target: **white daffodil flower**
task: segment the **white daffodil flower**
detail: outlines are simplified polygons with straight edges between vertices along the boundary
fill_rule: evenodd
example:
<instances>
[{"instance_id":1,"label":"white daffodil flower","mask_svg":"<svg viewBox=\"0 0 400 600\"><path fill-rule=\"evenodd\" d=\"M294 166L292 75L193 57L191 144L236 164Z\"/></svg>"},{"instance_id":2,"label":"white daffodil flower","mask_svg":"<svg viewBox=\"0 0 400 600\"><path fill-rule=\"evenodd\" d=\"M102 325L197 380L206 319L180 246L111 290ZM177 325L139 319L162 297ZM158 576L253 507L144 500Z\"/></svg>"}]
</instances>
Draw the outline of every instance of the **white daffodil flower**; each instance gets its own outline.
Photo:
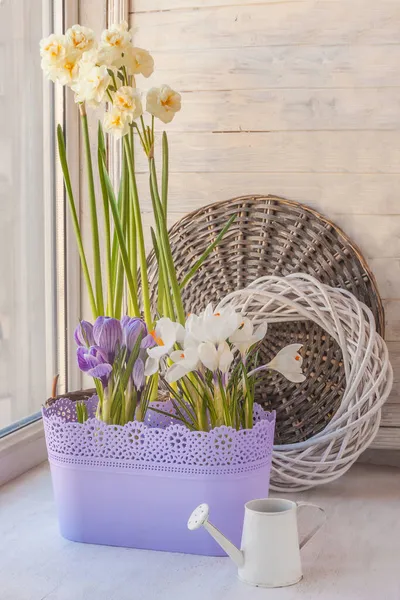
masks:
<instances>
[{"instance_id":1,"label":"white daffodil flower","mask_svg":"<svg viewBox=\"0 0 400 600\"><path fill-rule=\"evenodd\" d=\"M126 61L126 56L131 47L131 35L128 29L128 25L125 21L120 24L114 25L102 32L99 48L99 59L101 64L113 65L118 68L122 67Z\"/></svg>"},{"instance_id":2,"label":"white daffodil flower","mask_svg":"<svg viewBox=\"0 0 400 600\"><path fill-rule=\"evenodd\" d=\"M173 322L169 318L163 317L156 324L155 330L151 333L157 345L155 347L147 349L148 358L145 367L145 375L148 376L158 372L160 359L165 356L170 354L175 343L182 343L185 336L185 329L181 324Z\"/></svg>"},{"instance_id":3,"label":"white daffodil flower","mask_svg":"<svg viewBox=\"0 0 400 600\"><path fill-rule=\"evenodd\" d=\"M131 39L131 34L128 28L128 24L125 20L119 24L112 25L107 29L102 32L101 37L101 47L111 47L124 48L130 43Z\"/></svg>"},{"instance_id":4,"label":"white daffodil flower","mask_svg":"<svg viewBox=\"0 0 400 600\"><path fill-rule=\"evenodd\" d=\"M263 323L254 331L253 323L247 317L243 317L236 331L230 336L229 340L240 353L244 357L252 346L260 341L265 337L267 330L267 323Z\"/></svg>"},{"instance_id":5,"label":"white daffodil flower","mask_svg":"<svg viewBox=\"0 0 400 600\"><path fill-rule=\"evenodd\" d=\"M135 88L128 86L123 86L114 93L113 98L113 106L117 109L128 114L132 120L140 116L143 112L140 94Z\"/></svg>"},{"instance_id":6,"label":"white daffodil flower","mask_svg":"<svg viewBox=\"0 0 400 600\"><path fill-rule=\"evenodd\" d=\"M68 44L64 35L52 34L46 38L43 38L40 42L40 53L42 60L42 68L46 72L53 67L56 67L65 58Z\"/></svg>"},{"instance_id":7,"label":"white daffodil flower","mask_svg":"<svg viewBox=\"0 0 400 600\"><path fill-rule=\"evenodd\" d=\"M126 135L129 131L129 125L131 121L131 117L127 114L115 108L110 111L105 113L103 123L104 127L107 132L111 133L118 139Z\"/></svg>"},{"instance_id":8,"label":"white daffodil flower","mask_svg":"<svg viewBox=\"0 0 400 600\"><path fill-rule=\"evenodd\" d=\"M89 63L84 63L84 67L80 67L78 80L71 86L72 90L76 93L75 101L79 103L83 102L87 102L93 106L97 106L104 100L107 89L111 82L111 78L105 65L99 66L94 65L90 66Z\"/></svg>"},{"instance_id":9,"label":"white daffodil flower","mask_svg":"<svg viewBox=\"0 0 400 600\"><path fill-rule=\"evenodd\" d=\"M79 70L78 64L82 53L68 44L65 36L52 34L47 38L41 40L40 45L40 52L42 57L41 66L47 77L53 82L57 81L63 85L71 85L77 78Z\"/></svg>"},{"instance_id":10,"label":"white daffodil flower","mask_svg":"<svg viewBox=\"0 0 400 600\"><path fill-rule=\"evenodd\" d=\"M199 342L212 342L215 346L226 341L238 328L240 321L240 317L233 308L228 306L220 311L214 312L212 304L208 304L204 312L198 316L194 315L190 315L186 322L186 333Z\"/></svg>"},{"instance_id":11,"label":"white daffodil flower","mask_svg":"<svg viewBox=\"0 0 400 600\"><path fill-rule=\"evenodd\" d=\"M219 371L222 373L227 373L230 367L234 357L227 342L225 341L219 343L217 347L211 341L200 343L198 350L198 354L201 361L205 367L213 372Z\"/></svg>"},{"instance_id":12,"label":"white daffodil flower","mask_svg":"<svg viewBox=\"0 0 400 600\"><path fill-rule=\"evenodd\" d=\"M279 351L272 361L266 365L266 367L276 371L285 376L289 381L299 383L303 382L306 378L302 372L302 368L303 359L298 352L302 345L303 344L291 344Z\"/></svg>"},{"instance_id":13,"label":"white daffodil flower","mask_svg":"<svg viewBox=\"0 0 400 600\"><path fill-rule=\"evenodd\" d=\"M159 88L152 88L148 91L147 96L146 108L147 112L160 119L163 123L167 123L171 122L175 115L181 108L181 95L173 90L167 85L163 85Z\"/></svg>"},{"instance_id":14,"label":"white daffodil flower","mask_svg":"<svg viewBox=\"0 0 400 600\"><path fill-rule=\"evenodd\" d=\"M173 351L170 355L170 359L175 363L167 370L166 377L167 382L171 383L175 382L189 373L196 370L198 367L200 362L197 348L193 346L190 346L183 350Z\"/></svg>"},{"instance_id":15,"label":"white daffodil flower","mask_svg":"<svg viewBox=\"0 0 400 600\"><path fill-rule=\"evenodd\" d=\"M94 47L95 41L95 36L93 30L83 26L76 24L67 30L65 36L68 43L69 44L81 52L85 52L89 50Z\"/></svg>"},{"instance_id":16,"label":"white daffodil flower","mask_svg":"<svg viewBox=\"0 0 400 600\"><path fill-rule=\"evenodd\" d=\"M127 50L124 63L127 68L129 74L135 75L140 74L147 78L153 73L154 69L154 60L150 53L146 50L141 48L135 47L129 47Z\"/></svg>"}]
</instances>

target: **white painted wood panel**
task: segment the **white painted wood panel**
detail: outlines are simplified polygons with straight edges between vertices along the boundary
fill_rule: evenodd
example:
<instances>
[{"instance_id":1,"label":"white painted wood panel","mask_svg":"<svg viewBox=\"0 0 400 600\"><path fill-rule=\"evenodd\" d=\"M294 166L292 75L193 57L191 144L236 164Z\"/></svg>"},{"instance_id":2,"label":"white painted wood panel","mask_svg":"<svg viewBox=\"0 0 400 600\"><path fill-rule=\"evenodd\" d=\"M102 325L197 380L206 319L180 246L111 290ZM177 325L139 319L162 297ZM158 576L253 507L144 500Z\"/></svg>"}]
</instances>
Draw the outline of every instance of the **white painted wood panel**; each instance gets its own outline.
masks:
<instances>
[{"instance_id":1,"label":"white painted wood panel","mask_svg":"<svg viewBox=\"0 0 400 600\"><path fill-rule=\"evenodd\" d=\"M167 82L179 91L194 90L239 90L277 88L363 88L400 87L400 45L380 46L357 45L335 46L322 46L314 45L294 46L290 45L241 48L236 51L225 48L217 50L211 49L193 50L189 47L176 51L164 50L159 43L153 48L143 39L145 47L151 48L155 60L156 70L151 79L151 85L157 85ZM143 88L147 87L147 82L142 82Z\"/></svg>"},{"instance_id":2,"label":"white painted wood panel","mask_svg":"<svg viewBox=\"0 0 400 600\"><path fill-rule=\"evenodd\" d=\"M281 173L260 172L250 174L244 171L235 173L213 172L182 172L170 178L169 185L169 194L170 204L173 209L189 212L211 203L246 194L264 194L273 193L282 197L303 203L331 218L334 213L345 214L392 215L398 213L400 201L400 174L310 173L291 173L290 177ZM148 192L148 175L143 173L138 175L138 185L143 192L142 199ZM171 168L177 159L171 150ZM202 164L198 168L205 168Z\"/></svg>"},{"instance_id":3,"label":"white painted wood panel","mask_svg":"<svg viewBox=\"0 0 400 600\"><path fill-rule=\"evenodd\" d=\"M195 9L207 7L230 6L240 6L243 2L243 0L176 0L172 3L168 3L164 0L131 0L131 4L130 9L131 13L135 13L164 10L173 11L189 8L195 8ZM252 0L252 5L256 5L272 3L286 2L289 0ZM305 0L290 0L293 2L301 2ZM334 2L339 0L330 0Z\"/></svg>"},{"instance_id":4,"label":"white painted wood panel","mask_svg":"<svg viewBox=\"0 0 400 600\"><path fill-rule=\"evenodd\" d=\"M395 450L400 450L400 428L395 426L391 427L380 427L380 428L376 437L371 445L371 449L388 450L386 449Z\"/></svg>"},{"instance_id":5,"label":"white painted wood panel","mask_svg":"<svg viewBox=\"0 0 400 600\"><path fill-rule=\"evenodd\" d=\"M152 48L161 47L166 50L187 49L262 47L274 45L308 45L312 39L312 44L331 45L364 44L399 44L400 5L390 1L381 0L377 3L370 3L363 0L351 0L351 4L342 2L306 0L292 3L289 8L285 3L272 3L260 4L255 8L249 1L237 6L218 6L176 11L163 10L155 12L132 14L133 25L138 28L136 39L138 45L147 45Z\"/></svg>"},{"instance_id":6,"label":"white painted wood panel","mask_svg":"<svg viewBox=\"0 0 400 600\"><path fill-rule=\"evenodd\" d=\"M390 299L384 299L385 321L385 327L386 331L385 338L388 341L400 341L400 299ZM400 376L400 365L397 371Z\"/></svg>"},{"instance_id":7,"label":"white painted wood panel","mask_svg":"<svg viewBox=\"0 0 400 600\"><path fill-rule=\"evenodd\" d=\"M170 181L170 224L188 212L212 202L244 194L275 194L305 203L337 223L363 251L376 277L386 310L386 333L394 369L394 387L384 411L376 448L400 448L400 124L400 37L400 4L395 0L263 0L131 0L131 23L138 28L134 42L153 50L157 71L144 88L166 82L182 93L183 109L167 129L170 133L171 176ZM148 186L145 164L140 163L139 188ZM147 194L143 202L144 210L151 210ZM146 215L147 226L152 217Z\"/></svg>"},{"instance_id":8,"label":"white painted wood panel","mask_svg":"<svg viewBox=\"0 0 400 600\"><path fill-rule=\"evenodd\" d=\"M237 90L182 92L182 109L179 115L168 127L168 131L219 131L274 131L319 130L365 130L398 129L400 125L400 94L398 88L362 89L278 89L242 90L239 94Z\"/></svg>"},{"instance_id":9,"label":"white painted wood panel","mask_svg":"<svg viewBox=\"0 0 400 600\"><path fill-rule=\"evenodd\" d=\"M236 6L240 6L244 4L243 0L174 0L174 2L166 2L166 0L131 0L130 12L134 13L165 10L170 11L177 11L188 8L197 9L207 7ZM286 4L288 0L252 0L248 3L253 6L269 4ZM372 3L376 4L376 0L364 0L364 6ZM348 0L325 0L331 2L340 3L338 2L348 3ZM300 3L305 0L290 0L292 4L297 2ZM393 3L399 0L388 0Z\"/></svg>"},{"instance_id":10,"label":"white painted wood panel","mask_svg":"<svg viewBox=\"0 0 400 600\"><path fill-rule=\"evenodd\" d=\"M400 174L400 134L396 131L356 131L290 131L286 132L217 133L207 132L170 132L169 139L171 158L170 173L194 172L222 172L227 173L248 172L250 185L251 173L259 172L284 173L318 172L323 173L387 173ZM147 162L142 152L138 159L138 171L147 171ZM161 139L159 135L156 144L158 156Z\"/></svg>"}]
</instances>

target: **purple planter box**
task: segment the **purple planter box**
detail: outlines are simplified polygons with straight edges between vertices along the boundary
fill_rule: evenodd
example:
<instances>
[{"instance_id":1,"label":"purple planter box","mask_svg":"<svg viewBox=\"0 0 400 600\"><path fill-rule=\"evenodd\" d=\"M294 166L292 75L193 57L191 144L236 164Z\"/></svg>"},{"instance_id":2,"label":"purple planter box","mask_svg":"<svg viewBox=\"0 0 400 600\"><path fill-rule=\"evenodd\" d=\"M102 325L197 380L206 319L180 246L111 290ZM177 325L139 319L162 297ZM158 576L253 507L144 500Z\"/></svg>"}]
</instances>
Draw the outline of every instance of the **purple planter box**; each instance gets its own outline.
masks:
<instances>
[{"instance_id":1,"label":"purple planter box","mask_svg":"<svg viewBox=\"0 0 400 600\"><path fill-rule=\"evenodd\" d=\"M61 533L65 538L80 542L218 556L225 554L204 529L192 532L187 529L187 520L194 508L201 503L209 504L213 523L236 544L240 545L245 503L251 499L267 497L268 493L275 419L275 413L268 413L256 406L254 429L237 431L228 427L219 427L209 432L193 432L169 418L151 411L146 423L133 422L123 426L107 425L93 418L98 398L94 397L87 402L90 419L83 424L77 422L74 403L67 399L60 399L48 408L42 409L49 459Z\"/></svg>"}]
</instances>

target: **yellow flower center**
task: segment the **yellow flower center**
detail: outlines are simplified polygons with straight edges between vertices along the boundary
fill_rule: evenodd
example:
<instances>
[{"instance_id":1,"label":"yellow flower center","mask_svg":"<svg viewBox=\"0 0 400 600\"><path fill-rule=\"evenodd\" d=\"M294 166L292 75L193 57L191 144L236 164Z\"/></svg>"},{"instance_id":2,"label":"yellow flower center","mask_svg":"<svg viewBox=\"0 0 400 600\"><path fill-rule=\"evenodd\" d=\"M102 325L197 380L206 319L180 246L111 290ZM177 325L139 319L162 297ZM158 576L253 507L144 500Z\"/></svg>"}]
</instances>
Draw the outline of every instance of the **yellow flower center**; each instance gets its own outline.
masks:
<instances>
[{"instance_id":1,"label":"yellow flower center","mask_svg":"<svg viewBox=\"0 0 400 600\"><path fill-rule=\"evenodd\" d=\"M119 96L118 99L119 104L124 108L129 109L132 107L131 103L126 99L121 96Z\"/></svg>"},{"instance_id":2,"label":"yellow flower center","mask_svg":"<svg viewBox=\"0 0 400 600\"><path fill-rule=\"evenodd\" d=\"M121 124L121 117L118 115L113 118L112 123L114 126L119 127Z\"/></svg>"},{"instance_id":3,"label":"yellow flower center","mask_svg":"<svg viewBox=\"0 0 400 600\"><path fill-rule=\"evenodd\" d=\"M74 67L74 63L70 62L66 62L64 66L65 70L69 71L71 73Z\"/></svg>"},{"instance_id":4,"label":"yellow flower center","mask_svg":"<svg viewBox=\"0 0 400 600\"><path fill-rule=\"evenodd\" d=\"M173 97L174 96L170 95L166 98L167 99L161 100L161 105L164 107L172 107L173 103Z\"/></svg>"},{"instance_id":5,"label":"yellow flower center","mask_svg":"<svg viewBox=\"0 0 400 600\"><path fill-rule=\"evenodd\" d=\"M150 332L150 336L151 335L158 346L163 346L165 345L161 337L158 337L155 330L154 330Z\"/></svg>"},{"instance_id":6,"label":"yellow flower center","mask_svg":"<svg viewBox=\"0 0 400 600\"><path fill-rule=\"evenodd\" d=\"M53 57L57 57L60 53L61 49L61 44L56 44L52 43L45 47L45 51L50 53Z\"/></svg>"}]
</instances>

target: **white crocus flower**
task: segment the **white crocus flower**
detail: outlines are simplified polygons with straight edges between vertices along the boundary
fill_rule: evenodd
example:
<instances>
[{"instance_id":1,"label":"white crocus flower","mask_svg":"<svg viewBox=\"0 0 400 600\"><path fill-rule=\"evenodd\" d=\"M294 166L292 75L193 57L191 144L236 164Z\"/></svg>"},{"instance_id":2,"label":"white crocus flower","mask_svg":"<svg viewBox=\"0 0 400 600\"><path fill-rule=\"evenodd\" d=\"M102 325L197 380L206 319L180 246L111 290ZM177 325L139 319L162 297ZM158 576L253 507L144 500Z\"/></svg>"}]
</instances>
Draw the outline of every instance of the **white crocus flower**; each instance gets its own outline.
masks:
<instances>
[{"instance_id":1,"label":"white crocus flower","mask_svg":"<svg viewBox=\"0 0 400 600\"><path fill-rule=\"evenodd\" d=\"M152 88L148 91L146 108L147 112L160 119L163 123L167 123L171 122L175 115L181 108L181 97L179 93L174 91L167 85L163 85L159 88Z\"/></svg>"},{"instance_id":2,"label":"white crocus flower","mask_svg":"<svg viewBox=\"0 0 400 600\"><path fill-rule=\"evenodd\" d=\"M112 133L116 139L118 139L126 135L129 131L129 125L131 121L130 116L123 112L115 108L110 111L105 113L103 123L105 129L108 133Z\"/></svg>"},{"instance_id":3,"label":"white crocus flower","mask_svg":"<svg viewBox=\"0 0 400 600\"><path fill-rule=\"evenodd\" d=\"M128 86L123 86L114 93L113 98L113 106L122 112L125 112L130 115L131 119L135 119L141 115L143 111L142 106L140 94L135 88Z\"/></svg>"},{"instance_id":4,"label":"white crocus flower","mask_svg":"<svg viewBox=\"0 0 400 600\"><path fill-rule=\"evenodd\" d=\"M95 42L95 38L93 30L83 26L77 24L73 26L67 30L65 35L67 42L77 50L81 52L85 52L90 50L94 46Z\"/></svg>"},{"instance_id":5,"label":"white crocus flower","mask_svg":"<svg viewBox=\"0 0 400 600\"><path fill-rule=\"evenodd\" d=\"M199 345L198 354L201 361L206 368L213 372L219 371L222 373L227 373L230 367L234 357L227 342L220 342L217 347L211 342L204 342Z\"/></svg>"},{"instance_id":6,"label":"white crocus flower","mask_svg":"<svg viewBox=\"0 0 400 600\"><path fill-rule=\"evenodd\" d=\"M147 78L150 77L154 70L154 59L147 50L141 48L135 47L129 47L126 52L126 56L124 62L128 70L128 73L135 75L140 74Z\"/></svg>"},{"instance_id":7,"label":"white crocus flower","mask_svg":"<svg viewBox=\"0 0 400 600\"><path fill-rule=\"evenodd\" d=\"M199 360L198 349L192 345L182 350L173 351L170 355L170 359L175 363L167 370L166 377L167 382L171 383L175 382L189 373L196 370L199 365Z\"/></svg>"},{"instance_id":8,"label":"white crocus flower","mask_svg":"<svg viewBox=\"0 0 400 600\"><path fill-rule=\"evenodd\" d=\"M90 63L85 63L80 68L78 80L70 87L76 92L75 101L78 102L87 102L92 105L97 106L104 100L107 89L111 82L111 78L109 74L106 66L102 65L103 66L90 65Z\"/></svg>"},{"instance_id":9,"label":"white crocus flower","mask_svg":"<svg viewBox=\"0 0 400 600\"><path fill-rule=\"evenodd\" d=\"M279 351L272 361L266 365L266 367L276 371L285 376L289 381L298 383L304 382L306 378L302 372L302 368L303 359L298 352L302 345L303 344L291 344Z\"/></svg>"},{"instance_id":10,"label":"white crocus flower","mask_svg":"<svg viewBox=\"0 0 400 600\"><path fill-rule=\"evenodd\" d=\"M145 367L145 375L148 376L157 372L159 368L159 363L161 358L170 354L176 342L182 343L185 335L185 330L181 324L173 322L169 318L163 317L156 324L155 330L151 333L157 345L155 347L147 349L148 358Z\"/></svg>"},{"instance_id":11,"label":"white crocus flower","mask_svg":"<svg viewBox=\"0 0 400 600\"><path fill-rule=\"evenodd\" d=\"M254 331L253 323L246 317L242 317L241 323L236 331L230 336L229 340L239 351L243 358L252 346L260 341L265 337L267 330L267 323L263 323Z\"/></svg>"},{"instance_id":12,"label":"white crocus flower","mask_svg":"<svg viewBox=\"0 0 400 600\"><path fill-rule=\"evenodd\" d=\"M237 329L240 322L238 313L231 307L227 307L215 312L213 308L212 304L208 304L204 312L198 316L194 315L190 315L186 322L186 331L190 336L199 342L212 342L215 346L226 341Z\"/></svg>"}]
</instances>

